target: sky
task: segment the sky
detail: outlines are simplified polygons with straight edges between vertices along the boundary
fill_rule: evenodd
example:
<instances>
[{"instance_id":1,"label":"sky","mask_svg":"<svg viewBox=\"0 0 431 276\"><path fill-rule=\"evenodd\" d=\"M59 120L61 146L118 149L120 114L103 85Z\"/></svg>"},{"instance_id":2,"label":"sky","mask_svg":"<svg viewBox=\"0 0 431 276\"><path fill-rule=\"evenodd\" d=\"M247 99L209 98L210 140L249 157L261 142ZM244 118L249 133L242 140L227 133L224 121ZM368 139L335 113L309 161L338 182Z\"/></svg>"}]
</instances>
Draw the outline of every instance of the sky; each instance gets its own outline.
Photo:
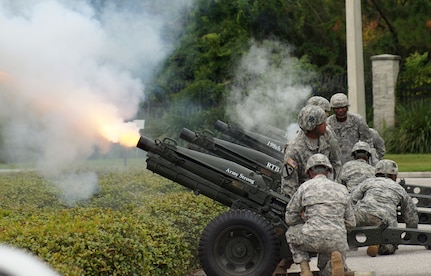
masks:
<instances>
[{"instance_id":1,"label":"sky","mask_svg":"<svg viewBox=\"0 0 431 276\"><path fill-rule=\"evenodd\" d=\"M79 191L78 198L87 196L82 191L97 191L97 175L64 174L74 162L85 160L97 152L107 152L115 143L134 148L139 138L139 127L133 123L141 101L145 101L145 83L160 63L174 49L174 44L167 31L179 28L180 12L190 7L192 0L169 1L137 0L113 1L91 0L1 0L0 5L0 112L1 138L4 146L0 150L1 157L13 161L34 161L41 173L71 193Z\"/></svg>"}]
</instances>

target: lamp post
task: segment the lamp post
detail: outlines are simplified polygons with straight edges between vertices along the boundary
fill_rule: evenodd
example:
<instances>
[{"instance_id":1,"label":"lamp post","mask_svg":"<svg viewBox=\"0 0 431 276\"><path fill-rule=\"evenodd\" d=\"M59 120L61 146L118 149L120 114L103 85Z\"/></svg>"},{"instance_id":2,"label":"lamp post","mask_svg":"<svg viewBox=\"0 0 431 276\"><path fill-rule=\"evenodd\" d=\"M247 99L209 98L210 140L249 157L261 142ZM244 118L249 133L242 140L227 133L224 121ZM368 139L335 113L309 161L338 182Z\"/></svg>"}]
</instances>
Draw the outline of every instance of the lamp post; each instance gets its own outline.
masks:
<instances>
[{"instance_id":1,"label":"lamp post","mask_svg":"<svg viewBox=\"0 0 431 276\"><path fill-rule=\"evenodd\" d=\"M363 51L362 32L361 9L361 0L345 0L346 16L346 36L347 58L348 91L350 108L351 111L359 114L366 118L364 78Z\"/></svg>"}]
</instances>

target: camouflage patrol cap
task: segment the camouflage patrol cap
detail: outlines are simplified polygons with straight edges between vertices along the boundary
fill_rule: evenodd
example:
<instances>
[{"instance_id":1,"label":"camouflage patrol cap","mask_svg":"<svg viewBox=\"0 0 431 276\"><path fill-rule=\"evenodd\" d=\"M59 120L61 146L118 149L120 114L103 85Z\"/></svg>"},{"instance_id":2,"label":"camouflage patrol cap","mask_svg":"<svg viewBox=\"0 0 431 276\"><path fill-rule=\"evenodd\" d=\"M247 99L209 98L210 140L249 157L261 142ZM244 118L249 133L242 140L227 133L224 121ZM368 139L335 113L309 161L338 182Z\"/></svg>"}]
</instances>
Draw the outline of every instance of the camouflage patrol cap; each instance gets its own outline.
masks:
<instances>
[{"instance_id":1,"label":"camouflage patrol cap","mask_svg":"<svg viewBox=\"0 0 431 276\"><path fill-rule=\"evenodd\" d=\"M397 163L392 160L386 159L382 160L381 160L376 164L375 168L376 174L386 174L397 175L398 173L398 167Z\"/></svg>"},{"instance_id":2,"label":"camouflage patrol cap","mask_svg":"<svg viewBox=\"0 0 431 276\"><path fill-rule=\"evenodd\" d=\"M313 155L307 160L305 172L307 173L309 169L310 169L316 166L324 166L328 168L328 169L332 171L333 168L327 156L324 155L320 153L318 153Z\"/></svg>"},{"instance_id":3,"label":"camouflage patrol cap","mask_svg":"<svg viewBox=\"0 0 431 276\"><path fill-rule=\"evenodd\" d=\"M363 141L358 141L353 147L351 151L352 155L357 151L364 151L370 154L371 154L371 148L369 144Z\"/></svg>"},{"instance_id":4,"label":"camouflage patrol cap","mask_svg":"<svg viewBox=\"0 0 431 276\"><path fill-rule=\"evenodd\" d=\"M325 122L327 118L326 115L325 111L321 108L317 106L313 105L307 105L301 109L298 115L298 124L300 128L304 131L308 131L312 130L318 126L319 125Z\"/></svg>"},{"instance_id":5,"label":"camouflage patrol cap","mask_svg":"<svg viewBox=\"0 0 431 276\"><path fill-rule=\"evenodd\" d=\"M349 106L348 100L347 96L343 93L336 93L331 97L330 102L331 108L336 108Z\"/></svg>"},{"instance_id":6,"label":"camouflage patrol cap","mask_svg":"<svg viewBox=\"0 0 431 276\"><path fill-rule=\"evenodd\" d=\"M321 96L311 96L307 101L307 105L314 105L319 106L324 110L329 112L331 109L329 101L325 98Z\"/></svg>"}]
</instances>

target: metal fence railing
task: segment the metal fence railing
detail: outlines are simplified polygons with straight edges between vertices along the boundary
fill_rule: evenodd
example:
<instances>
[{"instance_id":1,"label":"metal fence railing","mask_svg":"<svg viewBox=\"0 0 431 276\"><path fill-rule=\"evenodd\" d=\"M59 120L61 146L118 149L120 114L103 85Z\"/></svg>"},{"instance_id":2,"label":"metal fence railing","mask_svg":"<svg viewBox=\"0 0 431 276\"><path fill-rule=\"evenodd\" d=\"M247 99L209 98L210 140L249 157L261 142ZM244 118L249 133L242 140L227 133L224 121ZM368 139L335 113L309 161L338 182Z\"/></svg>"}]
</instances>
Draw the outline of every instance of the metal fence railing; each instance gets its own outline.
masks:
<instances>
[{"instance_id":1,"label":"metal fence railing","mask_svg":"<svg viewBox=\"0 0 431 276\"><path fill-rule=\"evenodd\" d=\"M396 93L396 97L398 102L403 103L410 103L414 101L427 99L431 99L431 74L404 74L397 79Z\"/></svg>"}]
</instances>

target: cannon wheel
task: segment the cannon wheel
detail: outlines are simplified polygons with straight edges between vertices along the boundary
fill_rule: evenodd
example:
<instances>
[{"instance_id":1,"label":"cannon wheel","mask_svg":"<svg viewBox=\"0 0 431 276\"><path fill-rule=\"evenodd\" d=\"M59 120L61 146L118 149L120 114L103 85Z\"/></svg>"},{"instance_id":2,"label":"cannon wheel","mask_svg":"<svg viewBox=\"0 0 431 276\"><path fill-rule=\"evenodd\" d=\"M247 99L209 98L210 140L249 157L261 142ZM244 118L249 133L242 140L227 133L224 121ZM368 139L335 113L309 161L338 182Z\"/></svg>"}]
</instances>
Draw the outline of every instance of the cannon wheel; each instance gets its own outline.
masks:
<instances>
[{"instance_id":1,"label":"cannon wheel","mask_svg":"<svg viewBox=\"0 0 431 276\"><path fill-rule=\"evenodd\" d=\"M219 275L230 275L234 276L249 275L271 275L280 260L280 242L271 224L262 216L254 212L247 210L232 210L218 216L211 221L202 232L199 245L199 258L203 269L208 276Z\"/></svg>"}]
</instances>

